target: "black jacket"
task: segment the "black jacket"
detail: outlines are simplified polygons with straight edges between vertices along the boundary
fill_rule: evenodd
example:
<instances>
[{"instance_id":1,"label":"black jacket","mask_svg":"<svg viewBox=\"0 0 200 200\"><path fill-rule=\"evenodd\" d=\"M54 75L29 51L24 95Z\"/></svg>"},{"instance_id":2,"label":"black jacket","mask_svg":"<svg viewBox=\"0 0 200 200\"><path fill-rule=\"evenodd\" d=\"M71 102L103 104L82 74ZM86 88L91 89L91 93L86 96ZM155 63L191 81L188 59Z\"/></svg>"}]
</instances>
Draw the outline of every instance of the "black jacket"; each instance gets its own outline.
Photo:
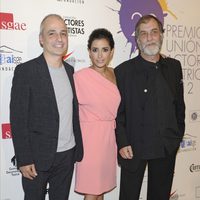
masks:
<instances>
[{"instance_id":1,"label":"black jacket","mask_svg":"<svg viewBox=\"0 0 200 200\"><path fill-rule=\"evenodd\" d=\"M134 157L132 160L127 160L123 159L119 155L119 163L131 169L135 169L139 160L142 156L145 150L144 149L142 143L143 136L148 137L148 131L151 131L152 136L157 130L156 140L151 143L157 146L157 151L152 153L153 158L161 157L159 150L159 148L166 152L171 153L177 150L184 134L185 126L185 107L183 95L183 86L181 65L179 61L171 58L160 58L159 65L160 73L164 83L168 89L171 96L169 106L170 110L163 104L160 111L154 110L158 108L153 103L148 105L148 109L143 106L145 101L145 105L149 103L150 99L152 99L151 85L145 85L147 77L146 72L146 62L140 55L135 58L126 61L115 68L115 72L117 83L121 96L121 103L118 110L116 130L118 149L130 145L132 146ZM144 139L146 140L146 144L151 142L152 137ZM146 92L148 88L148 93Z\"/></svg>"},{"instance_id":2,"label":"black jacket","mask_svg":"<svg viewBox=\"0 0 200 200\"><path fill-rule=\"evenodd\" d=\"M59 115L53 86L46 61L43 55L39 56L39 57L17 66L15 70L13 80L11 92L10 113L10 118L15 154L18 167L34 163L39 170L48 170L53 162L57 148L59 125ZM62 62L65 68L70 81L74 96L73 101L73 126L76 144L75 149L75 161L80 161L83 156L83 150L80 126L79 124L78 105L73 78L74 69L68 63Z\"/></svg>"}]
</instances>

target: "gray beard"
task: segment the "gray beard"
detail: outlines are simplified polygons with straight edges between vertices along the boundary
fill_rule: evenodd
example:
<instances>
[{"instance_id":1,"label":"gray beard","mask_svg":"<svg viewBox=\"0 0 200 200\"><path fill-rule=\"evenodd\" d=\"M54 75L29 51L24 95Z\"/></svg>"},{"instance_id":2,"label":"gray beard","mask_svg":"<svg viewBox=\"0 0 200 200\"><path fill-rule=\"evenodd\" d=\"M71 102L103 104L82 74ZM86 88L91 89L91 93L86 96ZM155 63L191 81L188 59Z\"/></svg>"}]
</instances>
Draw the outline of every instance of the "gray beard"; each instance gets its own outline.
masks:
<instances>
[{"instance_id":1,"label":"gray beard","mask_svg":"<svg viewBox=\"0 0 200 200\"><path fill-rule=\"evenodd\" d=\"M149 48L147 47L143 48L143 51L142 51L145 55L152 56L157 55L160 51L160 47L156 45L155 48L151 49L153 48Z\"/></svg>"},{"instance_id":2,"label":"gray beard","mask_svg":"<svg viewBox=\"0 0 200 200\"><path fill-rule=\"evenodd\" d=\"M139 50L145 54L145 55L150 56L154 56L158 54L160 52L162 44L162 41L158 42L157 42L153 45L156 47L152 48L148 46L149 45L145 46L140 44L140 41L138 41L138 46Z\"/></svg>"}]
</instances>

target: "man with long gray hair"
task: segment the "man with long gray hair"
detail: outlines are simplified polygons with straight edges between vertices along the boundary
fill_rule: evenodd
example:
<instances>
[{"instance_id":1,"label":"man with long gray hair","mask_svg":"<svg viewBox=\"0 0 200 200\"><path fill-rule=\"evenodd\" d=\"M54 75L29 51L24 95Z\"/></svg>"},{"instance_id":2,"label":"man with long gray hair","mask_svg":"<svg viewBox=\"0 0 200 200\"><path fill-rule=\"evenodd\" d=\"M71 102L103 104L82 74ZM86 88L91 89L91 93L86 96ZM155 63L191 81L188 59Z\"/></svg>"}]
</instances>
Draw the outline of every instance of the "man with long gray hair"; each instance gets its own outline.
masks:
<instances>
[{"instance_id":1,"label":"man with long gray hair","mask_svg":"<svg viewBox=\"0 0 200 200\"><path fill-rule=\"evenodd\" d=\"M121 96L121 103L118 111L116 133L119 152L119 162L121 166L120 200L139 200L140 192L146 166L148 165L148 169L147 200L169 200L175 166L176 154L184 134L185 126L185 107L183 95L183 88L182 71L180 62L171 58L163 58L160 54L163 38L163 26L157 18L151 15L147 15L140 18L136 25L135 32L135 36L139 51L139 56L123 63L115 68L117 83Z\"/></svg>"}]
</instances>

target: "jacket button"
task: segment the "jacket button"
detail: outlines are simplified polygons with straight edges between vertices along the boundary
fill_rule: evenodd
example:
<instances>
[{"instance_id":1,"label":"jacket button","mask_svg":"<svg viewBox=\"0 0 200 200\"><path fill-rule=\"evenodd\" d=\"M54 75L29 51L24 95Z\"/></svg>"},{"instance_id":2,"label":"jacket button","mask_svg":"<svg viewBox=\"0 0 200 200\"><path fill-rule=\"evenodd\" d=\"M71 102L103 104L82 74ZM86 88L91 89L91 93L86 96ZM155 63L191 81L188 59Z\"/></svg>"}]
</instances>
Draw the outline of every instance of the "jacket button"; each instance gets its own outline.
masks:
<instances>
[{"instance_id":1,"label":"jacket button","mask_svg":"<svg viewBox=\"0 0 200 200\"><path fill-rule=\"evenodd\" d=\"M144 89L144 93L147 93L149 91L146 89Z\"/></svg>"}]
</instances>

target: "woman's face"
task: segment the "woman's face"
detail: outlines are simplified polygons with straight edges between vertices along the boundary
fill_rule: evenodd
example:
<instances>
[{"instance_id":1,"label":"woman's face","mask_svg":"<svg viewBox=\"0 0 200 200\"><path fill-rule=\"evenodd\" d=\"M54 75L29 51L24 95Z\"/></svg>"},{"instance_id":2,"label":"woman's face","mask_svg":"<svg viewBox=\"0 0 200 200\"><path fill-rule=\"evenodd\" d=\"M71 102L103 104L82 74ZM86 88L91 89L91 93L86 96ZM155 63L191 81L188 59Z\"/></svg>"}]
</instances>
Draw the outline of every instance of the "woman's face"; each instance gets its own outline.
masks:
<instances>
[{"instance_id":1,"label":"woman's face","mask_svg":"<svg viewBox=\"0 0 200 200\"><path fill-rule=\"evenodd\" d=\"M96 39L92 42L91 47L88 51L89 51L89 55L92 62L93 66L99 68L103 68L107 66L113 55L113 48L112 51L108 41L107 40L103 38L104 39Z\"/></svg>"}]
</instances>

